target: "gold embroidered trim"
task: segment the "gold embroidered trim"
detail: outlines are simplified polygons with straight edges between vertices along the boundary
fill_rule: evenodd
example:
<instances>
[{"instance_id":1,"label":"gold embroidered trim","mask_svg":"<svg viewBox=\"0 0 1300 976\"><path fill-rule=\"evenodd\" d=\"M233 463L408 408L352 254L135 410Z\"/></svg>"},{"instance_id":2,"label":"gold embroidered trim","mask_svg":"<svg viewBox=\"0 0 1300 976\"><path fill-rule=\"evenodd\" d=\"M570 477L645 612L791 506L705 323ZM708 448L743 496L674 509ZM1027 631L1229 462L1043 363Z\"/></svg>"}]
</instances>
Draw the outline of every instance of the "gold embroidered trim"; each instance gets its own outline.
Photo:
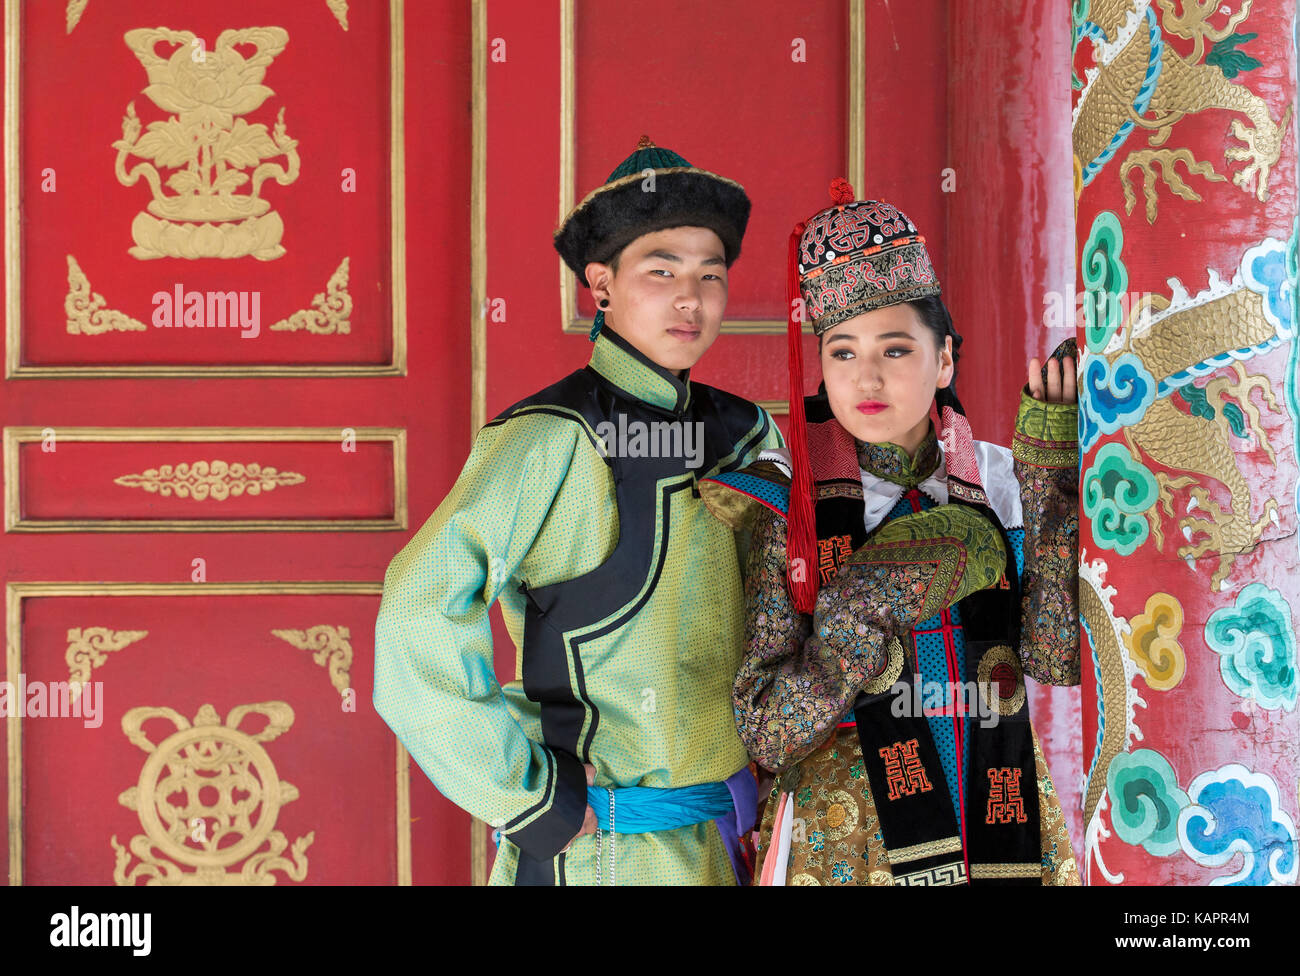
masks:
<instances>
[{"instance_id":1,"label":"gold embroidered trim","mask_svg":"<svg viewBox=\"0 0 1300 976\"><path fill-rule=\"evenodd\" d=\"M961 848L961 841L959 836L952 836L903 848L889 850L889 857L891 864L897 864L904 861L916 860L926 857L949 853L959 852Z\"/></svg>"},{"instance_id":2,"label":"gold embroidered trim","mask_svg":"<svg viewBox=\"0 0 1300 976\"><path fill-rule=\"evenodd\" d=\"M901 644L895 636L890 641L887 647L888 660L884 670L864 686L864 690L870 694L880 694L889 690L898 679L903 669L904 661L904 652Z\"/></svg>"},{"instance_id":3,"label":"gold embroidered trim","mask_svg":"<svg viewBox=\"0 0 1300 976\"><path fill-rule=\"evenodd\" d=\"M1075 403L1063 403L1038 400L1031 396L1025 387L1021 390L1021 400L1014 425L1015 436L1029 438L1038 442L1077 443L1078 433L1077 422L1079 406Z\"/></svg>"},{"instance_id":4,"label":"gold embroidered trim","mask_svg":"<svg viewBox=\"0 0 1300 976\"><path fill-rule=\"evenodd\" d=\"M1024 863L1003 863L971 864L971 875L973 879L993 879L1041 877L1042 865L1036 862L1026 862Z\"/></svg>"},{"instance_id":5,"label":"gold embroidered trim","mask_svg":"<svg viewBox=\"0 0 1300 976\"><path fill-rule=\"evenodd\" d=\"M1025 704L1026 692L1021 664L1016 652L1008 645L1003 644L992 647L981 656L978 666L978 682L988 707L996 709L1001 716L1008 717L1017 714ZM1001 683L996 681L993 676L993 670L1000 664L1009 667L1015 676L1015 688L1009 696L1003 697L1001 693Z\"/></svg>"},{"instance_id":6,"label":"gold embroidered trim","mask_svg":"<svg viewBox=\"0 0 1300 976\"><path fill-rule=\"evenodd\" d=\"M862 498L862 488L860 483L853 485L839 483L816 486L815 491L817 500L839 497Z\"/></svg>"},{"instance_id":7,"label":"gold embroidered trim","mask_svg":"<svg viewBox=\"0 0 1300 976\"><path fill-rule=\"evenodd\" d=\"M1061 448L1038 446L1017 435L1013 440L1012 445L1013 458L1033 466L1048 468L1064 468L1077 466L1079 457L1077 447Z\"/></svg>"},{"instance_id":8,"label":"gold embroidered trim","mask_svg":"<svg viewBox=\"0 0 1300 976\"><path fill-rule=\"evenodd\" d=\"M1041 402L1030 396L1026 389L1022 389L1021 400L1014 426L1014 433L1011 447L1014 459L1038 467L1057 468L1078 466L1078 404Z\"/></svg>"}]
</instances>

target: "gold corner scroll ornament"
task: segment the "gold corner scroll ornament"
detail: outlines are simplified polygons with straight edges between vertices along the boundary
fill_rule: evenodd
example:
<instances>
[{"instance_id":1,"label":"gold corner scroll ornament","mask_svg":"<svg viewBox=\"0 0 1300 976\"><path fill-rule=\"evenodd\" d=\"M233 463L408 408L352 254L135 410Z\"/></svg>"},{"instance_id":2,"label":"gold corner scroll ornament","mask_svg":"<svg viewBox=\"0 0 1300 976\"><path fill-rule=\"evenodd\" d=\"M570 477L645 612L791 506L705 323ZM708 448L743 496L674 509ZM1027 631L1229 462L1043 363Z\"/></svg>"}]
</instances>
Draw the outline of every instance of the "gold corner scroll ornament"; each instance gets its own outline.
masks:
<instances>
[{"instance_id":1,"label":"gold corner scroll ornament","mask_svg":"<svg viewBox=\"0 0 1300 976\"><path fill-rule=\"evenodd\" d=\"M351 686L350 677L350 668L353 658L353 651L350 641L350 629L345 626L316 625L306 630L288 629L272 629L272 634L299 649L312 651L315 663L327 668L331 683L345 699Z\"/></svg>"},{"instance_id":2,"label":"gold corner scroll ornament","mask_svg":"<svg viewBox=\"0 0 1300 976\"><path fill-rule=\"evenodd\" d=\"M265 491L269 492L279 485L292 485L304 483L306 479L304 475L294 472L279 472L276 468L253 462L246 464L238 462L233 463L218 459L211 462L201 460L191 463L165 464L157 468L150 468L139 474L127 474L114 479L114 483L127 487L137 487L166 498L174 494L178 497L202 501L209 498L220 501L246 494L256 496Z\"/></svg>"},{"instance_id":3,"label":"gold corner scroll ornament","mask_svg":"<svg viewBox=\"0 0 1300 976\"><path fill-rule=\"evenodd\" d=\"M148 630L116 631L106 627L86 627L82 628L68 628L66 636L68 643L65 659L69 669L70 694L73 699L79 697L82 683L89 681L93 670L106 662L108 653L119 651L147 636Z\"/></svg>"},{"instance_id":4,"label":"gold corner scroll ornament","mask_svg":"<svg viewBox=\"0 0 1300 976\"><path fill-rule=\"evenodd\" d=\"M79 22L81 17L84 12L89 0L68 0L65 13L66 15L66 32L70 35Z\"/></svg>"},{"instance_id":5,"label":"gold corner scroll ornament","mask_svg":"<svg viewBox=\"0 0 1300 976\"><path fill-rule=\"evenodd\" d=\"M142 880L151 885L276 885L278 870L290 881L305 881L308 867L305 851L314 840L314 830L295 840L286 858L283 853L290 843L282 832L274 829L281 806L299 798L298 788L280 778L263 745L288 731L294 720L293 708L284 701L273 701L238 706L230 711L223 725L213 705L203 704L192 723L169 707L135 707L121 719L124 735L148 755L137 784L120 793L119 803L137 812L145 834L132 836L128 850L111 837L116 859L113 875L116 884L134 886ZM159 743L151 742L141 726L154 717L171 721L177 730ZM249 715L266 717L266 725L251 735L238 728Z\"/></svg>"},{"instance_id":6,"label":"gold corner scroll ornament","mask_svg":"<svg viewBox=\"0 0 1300 976\"><path fill-rule=\"evenodd\" d=\"M327 283L326 292L313 295L310 309L301 309L270 326L270 331L299 331L304 330L317 335L350 333L350 317L353 305L351 296L348 291L349 277L349 258L345 256Z\"/></svg>"},{"instance_id":7,"label":"gold corner scroll ornament","mask_svg":"<svg viewBox=\"0 0 1300 976\"><path fill-rule=\"evenodd\" d=\"M348 31L347 15L348 11L348 5L346 0L326 0L328 7L335 17L344 31Z\"/></svg>"},{"instance_id":8,"label":"gold corner scroll ornament","mask_svg":"<svg viewBox=\"0 0 1300 976\"><path fill-rule=\"evenodd\" d=\"M67 316L66 329L69 334L95 335L110 332L147 331L147 326L142 322L120 311L106 308L106 301L102 295L93 292L90 282L73 255L68 254L68 292L64 299L65 312Z\"/></svg>"},{"instance_id":9,"label":"gold corner scroll ornament","mask_svg":"<svg viewBox=\"0 0 1300 976\"><path fill-rule=\"evenodd\" d=\"M64 302L67 319L66 326L68 334L97 335L111 332L146 331L147 325L123 312L105 307L107 303L102 295L94 292L88 278L73 256L68 254L68 291ZM350 316L354 305L349 290L349 257L345 256L328 280L325 292L313 295L310 308L300 309L270 326L271 331L305 331L318 335L334 334L343 335L350 334ZM208 300L214 311L224 313L226 306L219 301ZM209 324L224 320L218 315L209 314L207 318ZM182 309L176 308L175 315L180 319ZM227 327L235 327L236 321L232 318Z\"/></svg>"}]
</instances>

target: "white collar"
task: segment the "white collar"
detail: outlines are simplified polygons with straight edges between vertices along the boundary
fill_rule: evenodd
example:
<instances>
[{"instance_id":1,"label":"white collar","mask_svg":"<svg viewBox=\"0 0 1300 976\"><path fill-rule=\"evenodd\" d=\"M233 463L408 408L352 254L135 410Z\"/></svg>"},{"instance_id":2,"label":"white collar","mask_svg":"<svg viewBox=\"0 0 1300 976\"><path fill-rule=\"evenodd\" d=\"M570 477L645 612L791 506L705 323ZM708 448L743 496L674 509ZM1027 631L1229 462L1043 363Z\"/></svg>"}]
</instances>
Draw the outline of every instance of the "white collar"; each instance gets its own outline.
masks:
<instances>
[{"instance_id":1,"label":"white collar","mask_svg":"<svg viewBox=\"0 0 1300 976\"><path fill-rule=\"evenodd\" d=\"M973 441L972 445L983 486L991 507L1007 530L1024 527L1019 482L1015 473L1013 455L1009 448L983 441ZM863 486L865 527L868 534L880 524L905 493L902 486L860 469L860 478ZM943 445L940 441L940 461L934 472L917 487L938 504L948 503L947 477Z\"/></svg>"},{"instance_id":2,"label":"white collar","mask_svg":"<svg viewBox=\"0 0 1300 976\"><path fill-rule=\"evenodd\" d=\"M859 468L863 490L865 531L870 534L885 518L906 492L903 486ZM942 445L940 445L940 461L934 472L919 484L918 488L938 504L945 504L949 500L946 479L946 466L943 460Z\"/></svg>"},{"instance_id":3,"label":"white collar","mask_svg":"<svg viewBox=\"0 0 1300 976\"><path fill-rule=\"evenodd\" d=\"M1009 448L983 441L972 441L982 483L993 510L1007 530L1023 527L1019 482L1014 470L1013 455ZM869 533L881 523L904 493L903 487L859 468L863 492L865 529ZM934 472L917 487L940 505L948 502L943 443L939 442L940 460ZM776 462L789 478L792 470L788 448L764 449L759 458Z\"/></svg>"}]
</instances>

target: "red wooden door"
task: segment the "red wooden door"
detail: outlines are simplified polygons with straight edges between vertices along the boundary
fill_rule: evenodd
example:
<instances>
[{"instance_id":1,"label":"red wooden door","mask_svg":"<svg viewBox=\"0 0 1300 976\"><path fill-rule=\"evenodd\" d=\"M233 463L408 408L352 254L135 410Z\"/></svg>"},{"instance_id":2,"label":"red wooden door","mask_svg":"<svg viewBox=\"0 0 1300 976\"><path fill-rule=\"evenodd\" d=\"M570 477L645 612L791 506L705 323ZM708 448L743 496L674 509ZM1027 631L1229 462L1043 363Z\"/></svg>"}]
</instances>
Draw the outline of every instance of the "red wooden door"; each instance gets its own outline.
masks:
<instances>
[{"instance_id":1,"label":"red wooden door","mask_svg":"<svg viewBox=\"0 0 1300 976\"><path fill-rule=\"evenodd\" d=\"M461 816L410 775L406 754L370 705L374 624L385 565L407 536L411 510L427 514L459 465L468 417L464 330L408 330L408 321L446 323L448 304L465 305L469 283L461 251L441 243L466 235L468 161L442 150L468 141L468 9L461 3L187 2L84 0L68 3L6 2L6 368L0 398L4 429L6 644L4 709L10 883L404 883L467 877L464 819L453 851L430 821ZM403 62L404 37L458 37L445 58Z\"/></svg>"}]
</instances>

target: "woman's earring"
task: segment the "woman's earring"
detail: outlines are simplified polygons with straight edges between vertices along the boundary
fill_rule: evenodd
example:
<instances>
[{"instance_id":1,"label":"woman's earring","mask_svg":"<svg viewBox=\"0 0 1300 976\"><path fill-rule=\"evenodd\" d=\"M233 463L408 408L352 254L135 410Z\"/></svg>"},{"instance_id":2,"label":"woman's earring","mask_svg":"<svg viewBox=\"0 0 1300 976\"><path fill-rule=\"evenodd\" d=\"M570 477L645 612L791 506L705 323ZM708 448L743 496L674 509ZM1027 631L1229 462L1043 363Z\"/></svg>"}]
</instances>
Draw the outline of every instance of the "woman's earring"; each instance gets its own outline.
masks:
<instances>
[{"instance_id":1,"label":"woman's earring","mask_svg":"<svg viewBox=\"0 0 1300 976\"><path fill-rule=\"evenodd\" d=\"M602 299L599 304L601 308L607 308L609 305L609 299Z\"/></svg>"}]
</instances>

